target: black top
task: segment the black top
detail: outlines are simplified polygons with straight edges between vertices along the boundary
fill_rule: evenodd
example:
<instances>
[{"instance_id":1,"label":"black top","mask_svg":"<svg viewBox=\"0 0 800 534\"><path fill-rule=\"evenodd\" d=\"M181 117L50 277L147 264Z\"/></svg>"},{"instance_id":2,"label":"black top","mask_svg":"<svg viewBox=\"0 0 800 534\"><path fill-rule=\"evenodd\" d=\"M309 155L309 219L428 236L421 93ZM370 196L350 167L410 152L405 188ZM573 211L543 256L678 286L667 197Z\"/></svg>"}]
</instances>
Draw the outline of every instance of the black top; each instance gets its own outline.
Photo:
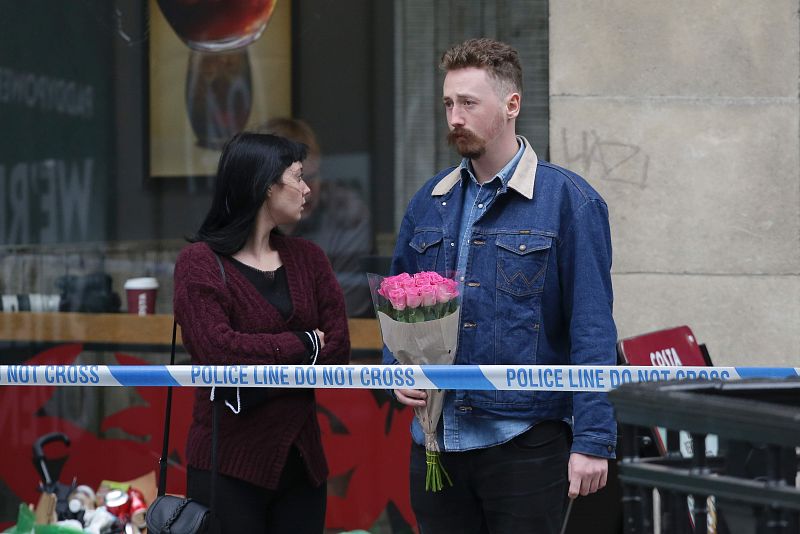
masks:
<instances>
[{"instance_id":1,"label":"black top","mask_svg":"<svg viewBox=\"0 0 800 534\"><path fill-rule=\"evenodd\" d=\"M270 304L276 308L286 321L292 316L293 307L284 265L273 271L264 271L248 265L232 257L228 257L235 266ZM304 344L308 353L311 354L313 350L312 342L304 332L294 332Z\"/></svg>"},{"instance_id":2,"label":"black top","mask_svg":"<svg viewBox=\"0 0 800 534\"><path fill-rule=\"evenodd\" d=\"M264 271L248 265L230 256L229 258L237 268L254 286L264 298L265 298L280 312L284 319L288 319L291 315L293 311L293 306L289 292L289 288L285 270L283 266L273 271Z\"/></svg>"}]
</instances>

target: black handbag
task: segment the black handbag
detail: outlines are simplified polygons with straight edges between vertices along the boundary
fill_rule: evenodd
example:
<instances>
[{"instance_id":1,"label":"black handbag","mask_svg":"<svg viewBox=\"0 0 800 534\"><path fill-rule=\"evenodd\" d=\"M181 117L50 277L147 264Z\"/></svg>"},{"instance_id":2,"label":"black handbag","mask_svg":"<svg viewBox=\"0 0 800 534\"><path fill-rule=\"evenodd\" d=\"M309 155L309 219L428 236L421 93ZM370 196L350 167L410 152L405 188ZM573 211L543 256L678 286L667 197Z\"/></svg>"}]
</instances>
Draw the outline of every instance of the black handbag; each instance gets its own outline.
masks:
<instances>
[{"instance_id":1,"label":"black handbag","mask_svg":"<svg viewBox=\"0 0 800 534\"><path fill-rule=\"evenodd\" d=\"M160 460L160 471L158 493L158 497L151 503L146 512L146 524L148 534L216 534L220 532L219 524L211 509L190 498L183 498L165 494L166 489L167 464L172 394L172 388L168 386L162 454ZM215 503L215 490L217 474L218 422L218 402L212 402L212 472L210 492L212 509ZM174 365L175 355L176 333L177 326L175 321L173 327L171 356L170 365Z\"/></svg>"},{"instance_id":2,"label":"black handbag","mask_svg":"<svg viewBox=\"0 0 800 534\"><path fill-rule=\"evenodd\" d=\"M146 521L148 534L186 534L218 532L212 525L213 518L209 509L196 501L189 498L181 498L171 495L161 495L147 508Z\"/></svg>"}]
</instances>

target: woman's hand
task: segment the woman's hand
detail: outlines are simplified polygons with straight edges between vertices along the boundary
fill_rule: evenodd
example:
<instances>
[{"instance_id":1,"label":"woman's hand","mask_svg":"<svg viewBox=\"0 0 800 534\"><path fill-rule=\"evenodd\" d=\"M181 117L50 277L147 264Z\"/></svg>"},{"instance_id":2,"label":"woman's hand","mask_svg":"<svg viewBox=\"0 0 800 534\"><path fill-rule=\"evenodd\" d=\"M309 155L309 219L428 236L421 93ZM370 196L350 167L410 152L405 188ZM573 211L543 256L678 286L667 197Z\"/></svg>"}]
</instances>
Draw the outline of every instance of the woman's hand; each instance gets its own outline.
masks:
<instances>
[{"instance_id":1,"label":"woman's hand","mask_svg":"<svg viewBox=\"0 0 800 534\"><path fill-rule=\"evenodd\" d=\"M320 330L315 328L314 331L317 335L319 340L320 347L318 348L321 350L325 347L324 337L325 333Z\"/></svg>"}]
</instances>

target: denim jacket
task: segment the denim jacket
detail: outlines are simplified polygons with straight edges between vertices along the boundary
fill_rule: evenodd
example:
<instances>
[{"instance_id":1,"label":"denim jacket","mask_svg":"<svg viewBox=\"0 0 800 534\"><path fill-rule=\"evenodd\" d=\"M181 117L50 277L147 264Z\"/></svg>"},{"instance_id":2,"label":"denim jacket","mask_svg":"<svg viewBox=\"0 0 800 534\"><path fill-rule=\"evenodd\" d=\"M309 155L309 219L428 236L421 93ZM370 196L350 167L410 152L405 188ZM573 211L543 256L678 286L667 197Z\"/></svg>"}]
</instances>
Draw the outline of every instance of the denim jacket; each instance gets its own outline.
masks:
<instances>
[{"instance_id":1,"label":"denim jacket","mask_svg":"<svg viewBox=\"0 0 800 534\"><path fill-rule=\"evenodd\" d=\"M612 316L611 245L607 206L601 197L579 175L539 159L525 139L525 151L511 179L501 187L473 224L464 278L458 347L454 364L565 365L614 365L615 359L616 330ZM453 414L443 414L443 420L450 418L493 418L522 421L573 420L573 451L613 459L616 445L616 422L605 393L578 393L558 391L475 391L451 390ZM463 201L459 167L443 170L423 186L411 199L401 225L391 268L392 273L429 271L454 272L457 260L457 235ZM384 363L397 363L388 349L384 348Z\"/></svg>"}]
</instances>

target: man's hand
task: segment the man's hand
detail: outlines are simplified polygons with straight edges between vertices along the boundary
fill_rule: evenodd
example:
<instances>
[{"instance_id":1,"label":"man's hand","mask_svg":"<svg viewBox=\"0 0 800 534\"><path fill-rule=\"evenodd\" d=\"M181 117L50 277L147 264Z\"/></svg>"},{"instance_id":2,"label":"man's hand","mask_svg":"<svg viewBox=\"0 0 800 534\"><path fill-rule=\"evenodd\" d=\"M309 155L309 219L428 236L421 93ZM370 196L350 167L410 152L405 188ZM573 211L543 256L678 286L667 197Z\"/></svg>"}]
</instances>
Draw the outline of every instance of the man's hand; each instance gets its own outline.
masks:
<instances>
[{"instance_id":1,"label":"man's hand","mask_svg":"<svg viewBox=\"0 0 800 534\"><path fill-rule=\"evenodd\" d=\"M590 456L578 453L572 453L569 460L568 475L569 484L568 497L574 500L578 495L585 496L594 493L605 486L607 482L608 468L608 460L604 458Z\"/></svg>"},{"instance_id":2,"label":"man's hand","mask_svg":"<svg viewBox=\"0 0 800 534\"><path fill-rule=\"evenodd\" d=\"M395 389L394 392L397 399L401 404L412 407L424 407L426 404L427 393L423 390L415 389Z\"/></svg>"}]
</instances>

